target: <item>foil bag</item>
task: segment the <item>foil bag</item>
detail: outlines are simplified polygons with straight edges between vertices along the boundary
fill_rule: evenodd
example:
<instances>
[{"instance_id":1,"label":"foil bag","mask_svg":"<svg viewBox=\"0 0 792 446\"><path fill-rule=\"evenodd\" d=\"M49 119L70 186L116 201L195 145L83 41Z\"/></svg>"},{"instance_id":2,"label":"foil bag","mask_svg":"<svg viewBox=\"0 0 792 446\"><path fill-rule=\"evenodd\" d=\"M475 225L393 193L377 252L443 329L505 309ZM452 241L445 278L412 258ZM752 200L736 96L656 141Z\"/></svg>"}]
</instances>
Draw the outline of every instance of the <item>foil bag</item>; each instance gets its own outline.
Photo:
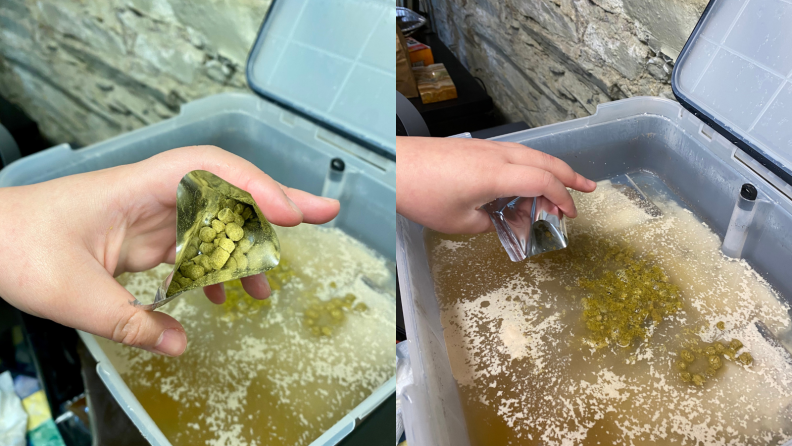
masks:
<instances>
[{"instance_id":1,"label":"foil bag","mask_svg":"<svg viewBox=\"0 0 792 446\"><path fill-rule=\"evenodd\" d=\"M278 265L280 258L280 246L276 233L249 193L234 186L213 174L205 171L195 170L182 177L177 189L177 231L176 258L173 270L161 284L156 293L153 302L141 302L136 299L133 303L151 311L169 302L184 292L197 288L262 273ZM221 252L216 258L211 255L215 250L224 249L216 243L204 241L212 231L206 231L202 235L201 230L216 224L220 215L235 224L234 229L242 226L243 232L236 231L233 238L243 237L233 242L224 231L215 232L217 238L228 238L223 245L228 255ZM190 272L193 278L185 281L183 273L186 267L193 267L199 264L205 266ZM231 216L224 209L247 209L239 215ZM178 283L171 284L176 278ZM203 269L203 275L197 275Z\"/></svg>"},{"instance_id":2,"label":"foil bag","mask_svg":"<svg viewBox=\"0 0 792 446\"><path fill-rule=\"evenodd\" d=\"M517 262L538 254L568 247L568 237L565 221L559 208L545 197L539 197L517 197L501 198L488 203L482 207L488 214L493 223L500 240L512 261Z\"/></svg>"}]
</instances>

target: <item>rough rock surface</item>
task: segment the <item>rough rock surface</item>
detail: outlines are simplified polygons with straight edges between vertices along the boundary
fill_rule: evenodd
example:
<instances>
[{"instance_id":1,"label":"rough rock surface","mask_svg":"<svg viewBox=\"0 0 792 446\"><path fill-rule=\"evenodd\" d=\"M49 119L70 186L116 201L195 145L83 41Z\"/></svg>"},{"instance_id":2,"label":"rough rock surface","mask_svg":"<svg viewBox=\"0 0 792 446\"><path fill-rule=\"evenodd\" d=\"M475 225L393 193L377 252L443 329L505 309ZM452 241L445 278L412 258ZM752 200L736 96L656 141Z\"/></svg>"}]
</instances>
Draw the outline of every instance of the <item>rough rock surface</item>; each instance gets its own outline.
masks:
<instances>
[{"instance_id":1,"label":"rough rock surface","mask_svg":"<svg viewBox=\"0 0 792 446\"><path fill-rule=\"evenodd\" d=\"M247 56L270 2L265 0L68 0L1 0L0 5L0 94L19 105L38 122L43 133L53 142L87 145L174 115L182 103L222 91L247 91L244 69Z\"/></svg>"},{"instance_id":2,"label":"rough rock surface","mask_svg":"<svg viewBox=\"0 0 792 446\"><path fill-rule=\"evenodd\" d=\"M510 120L523 120L533 127L589 115L595 112L597 104L632 96L647 95L672 98L670 75L673 64L707 4L707 0L661 0L648 2L644 0L430 0L435 23L440 37L475 76L483 80L500 111Z\"/></svg>"}]
</instances>

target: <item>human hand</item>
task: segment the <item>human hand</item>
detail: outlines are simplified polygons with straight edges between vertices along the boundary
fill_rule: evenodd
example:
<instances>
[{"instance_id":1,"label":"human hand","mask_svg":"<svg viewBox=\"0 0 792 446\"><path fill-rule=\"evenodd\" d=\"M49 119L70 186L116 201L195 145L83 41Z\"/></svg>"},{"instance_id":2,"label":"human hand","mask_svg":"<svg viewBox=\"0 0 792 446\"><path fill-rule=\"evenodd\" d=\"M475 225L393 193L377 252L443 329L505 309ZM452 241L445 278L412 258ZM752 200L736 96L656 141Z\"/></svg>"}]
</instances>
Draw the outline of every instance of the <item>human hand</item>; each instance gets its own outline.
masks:
<instances>
[{"instance_id":1,"label":"human hand","mask_svg":"<svg viewBox=\"0 0 792 446\"><path fill-rule=\"evenodd\" d=\"M246 160L215 147L197 146L170 150L138 163L66 177L34 185L0 189L0 215L4 216L5 237L0 246L0 296L22 311L119 342L170 356L179 356L187 346L185 331L178 321L163 312L146 311L132 305L133 297L113 277L125 272L145 271L163 262L175 263L176 223L176 189L183 176L193 170L206 170L250 193L270 223L282 226L294 226L303 222L318 224L334 219L339 210L339 202L282 186ZM263 299L268 297L270 290L264 273L241 280L245 289L254 298ZM222 284L205 287L206 296L216 304L225 300Z\"/></svg>"},{"instance_id":2,"label":"human hand","mask_svg":"<svg viewBox=\"0 0 792 446\"><path fill-rule=\"evenodd\" d=\"M596 188L596 184L573 171L566 163L554 157L518 144L477 139L397 137L397 212L422 225L444 233L481 233L493 228L489 215L478 207L498 198L517 196L527 197L544 196L556 205L567 217L574 218L578 214L567 187L584 192L591 192Z\"/></svg>"}]
</instances>

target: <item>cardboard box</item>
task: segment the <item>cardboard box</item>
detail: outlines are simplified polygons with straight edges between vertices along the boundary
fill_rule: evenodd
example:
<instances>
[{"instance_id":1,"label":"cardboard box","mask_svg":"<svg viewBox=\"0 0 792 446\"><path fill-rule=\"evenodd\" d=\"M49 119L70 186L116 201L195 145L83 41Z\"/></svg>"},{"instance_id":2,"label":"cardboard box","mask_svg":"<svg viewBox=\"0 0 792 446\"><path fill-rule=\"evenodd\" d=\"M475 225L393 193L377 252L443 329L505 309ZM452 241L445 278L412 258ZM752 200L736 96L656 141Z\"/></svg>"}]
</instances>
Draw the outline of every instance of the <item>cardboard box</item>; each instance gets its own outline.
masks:
<instances>
[{"instance_id":1,"label":"cardboard box","mask_svg":"<svg viewBox=\"0 0 792 446\"><path fill-rule=\"evenodd\" d=\"M413 67L423 67L435 64L434 63L433 55L430 47L412 38L408 37L406 40L408 49L410 56L410 60Z\"/></svg>"}]
</instances>

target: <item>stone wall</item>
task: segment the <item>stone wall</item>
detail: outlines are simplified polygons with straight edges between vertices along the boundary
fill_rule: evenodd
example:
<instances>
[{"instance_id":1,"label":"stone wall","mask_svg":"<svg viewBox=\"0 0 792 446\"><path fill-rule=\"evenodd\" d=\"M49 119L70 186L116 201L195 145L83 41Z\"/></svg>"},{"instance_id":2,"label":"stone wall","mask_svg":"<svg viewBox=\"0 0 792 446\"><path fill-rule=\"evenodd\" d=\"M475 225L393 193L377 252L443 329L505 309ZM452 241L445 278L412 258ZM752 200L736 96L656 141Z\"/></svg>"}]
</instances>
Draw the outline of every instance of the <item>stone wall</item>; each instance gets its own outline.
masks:
<instances>
[{"instance_id":1,"label":"stone wall","mask_svg":"<svg viewBox=\"0 0 792 446\"><path fill-rule=\"evenodd\" d=\"M54 143L69 142L78 145L87 145L174 115L182 103L223 91L248 91L244 70L247 56L270 2L265 0L1 0L0 5L0 94L21 107L38 123L43 133Z\"/></svg>"},{"instance_id":2,"label":"stone wall","mask_svg":"<svg viewBox=\"0 0 792 446\"><path fill-rule=\"evenodd\" d=\"M440 37L475 76L483 80L500 111L511 121L523 120L533 127L593 114L598 103L634 96L647 95L672 98L670 75L673 64L707 4L706 0L430 0L435 24Z\"/></svg>"}]
</instances>

